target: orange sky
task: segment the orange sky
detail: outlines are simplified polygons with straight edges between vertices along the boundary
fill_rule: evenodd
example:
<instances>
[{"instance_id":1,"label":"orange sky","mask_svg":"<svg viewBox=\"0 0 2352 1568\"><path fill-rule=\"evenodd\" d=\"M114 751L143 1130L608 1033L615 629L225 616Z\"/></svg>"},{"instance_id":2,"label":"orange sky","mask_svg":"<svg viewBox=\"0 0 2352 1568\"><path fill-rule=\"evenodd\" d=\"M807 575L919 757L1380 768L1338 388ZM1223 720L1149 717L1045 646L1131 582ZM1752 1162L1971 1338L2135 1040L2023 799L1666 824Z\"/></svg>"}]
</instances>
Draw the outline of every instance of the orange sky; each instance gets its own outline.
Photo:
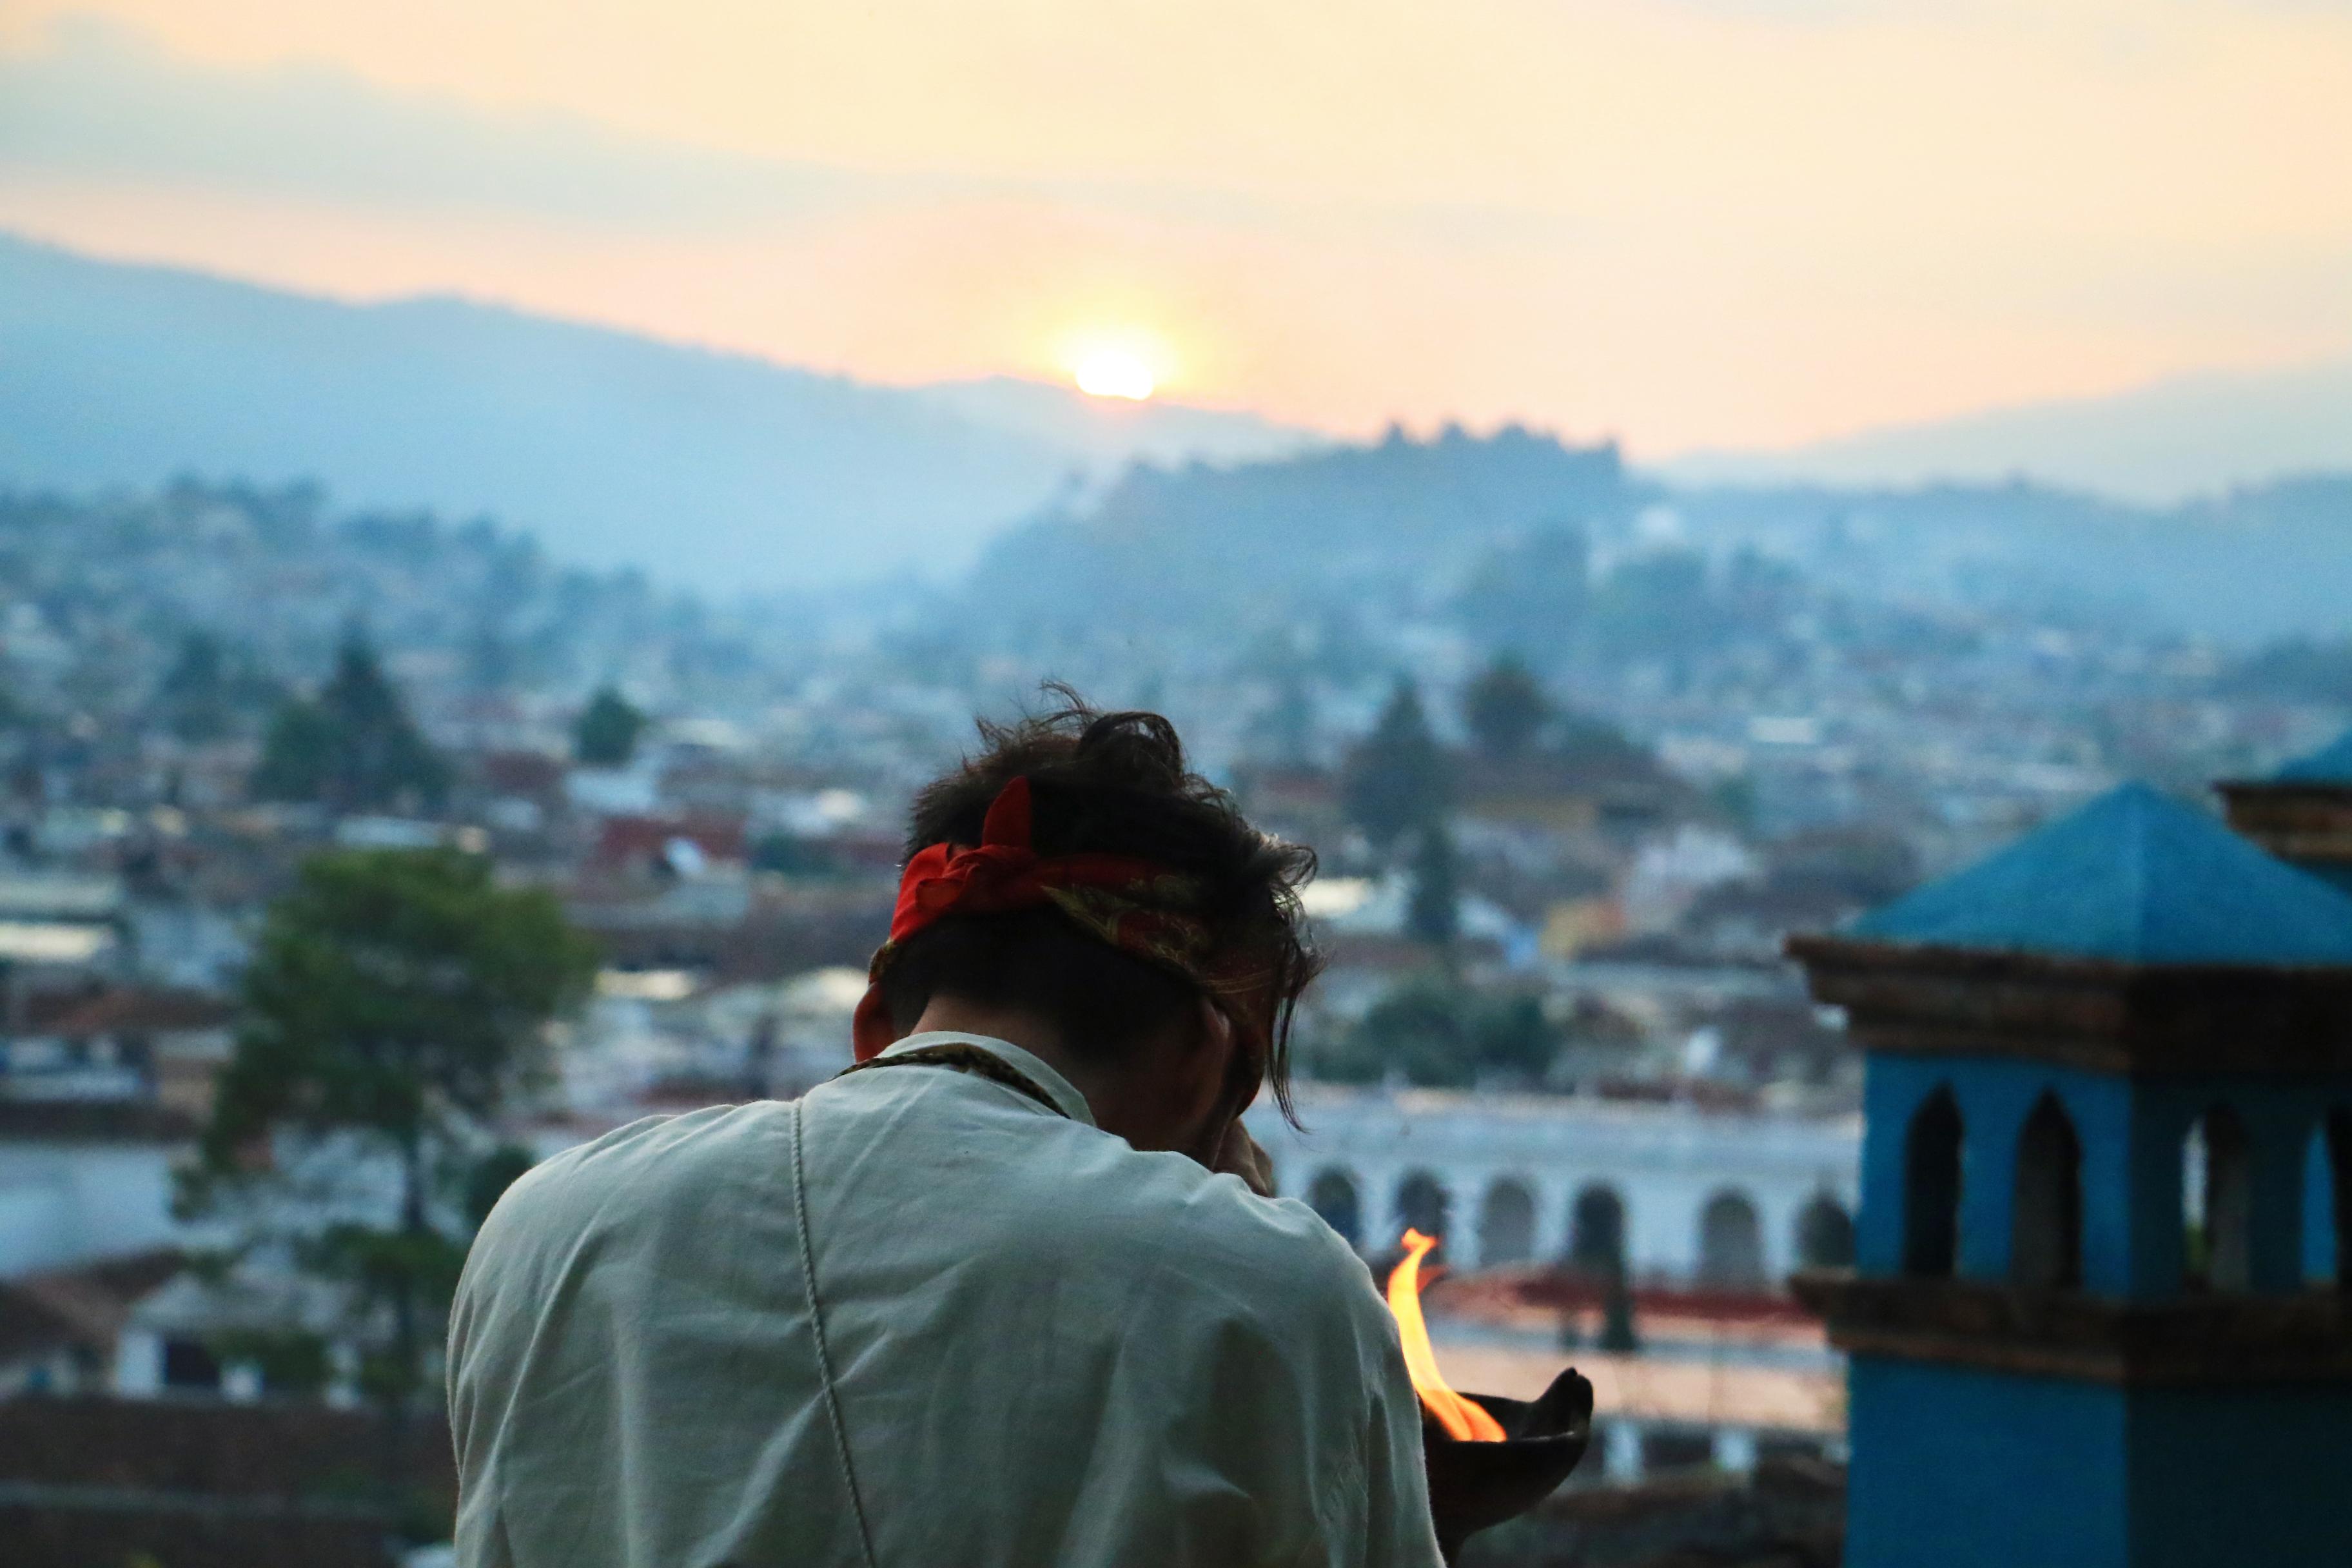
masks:
<instances>
[{"instance_id":1,"label":"orange sky","mask_svg":"<svg viewBox=\"0 0 2352 1568\"><path fill-rule=\"evenodd\" d=\"M2191 367L2284 363L2352 353L2352 9L2297 0L880 0L855 6L757 0L128 0L95 6L0 0L0 226L120 256L172 260L351 297L447 289L897 382L998 373L1061 375L1074 337L1132 331L1165 343L1164 393L1344 430L1520 416L1578 435L1616 432L1645 456L1700 446L1766 446L2021 399L2111 389Z\"/></svg>"}]
</instances>

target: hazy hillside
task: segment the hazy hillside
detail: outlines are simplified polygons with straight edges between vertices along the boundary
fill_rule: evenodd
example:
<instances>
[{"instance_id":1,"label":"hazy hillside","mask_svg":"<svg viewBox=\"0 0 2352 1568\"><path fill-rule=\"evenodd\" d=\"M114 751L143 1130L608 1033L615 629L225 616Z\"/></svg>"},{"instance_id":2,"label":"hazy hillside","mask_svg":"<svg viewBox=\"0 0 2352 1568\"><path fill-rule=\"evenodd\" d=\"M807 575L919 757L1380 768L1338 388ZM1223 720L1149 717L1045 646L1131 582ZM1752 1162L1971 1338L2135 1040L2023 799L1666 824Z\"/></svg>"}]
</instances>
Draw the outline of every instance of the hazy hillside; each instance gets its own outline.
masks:
<instances>
[{"instance_id":1,"label":"hazy hillside","mask_svg":"<svg viewBox=\"0 0 2352 1568\"><path fill-rule=\"evenodd\" d=\"M1575 447L1526 430L1332 447L1246 415L1090 400L1061 388L1003 379L895 390L450 300L353 307L171 270L106 264L0 236L0 489L151 489L175 473L323 482L337 506L490 515L572 566L646 568L657 581L719 593L829 587L913 570L947 587L976 565L971 613L1096 637L1184 625L1264 626L1345 605L1352 616L1416 613L1493 577L1481 603L1502 604L1514 577L1566 569L1546 533L1571 527L1607 562L1680 542L1717 556L1751 545L1864 597L2110 607L2234 640L2352 631L2352 478L2283 479L2168 508L2024 481L1860 485L1777 479L1670 489L1622 469L1613 447ZM2234 450L2267 428L2284 451L2352 434L2352 369L2178 388L1941 427L1955 439L2040 431L2052 460L2108 461L2129 429L2183 464ZM2294 420L2341 393L2347 410L2331 429ZM1960 451L1923 430L1875 448Z\"/></svg>"},{"instance_id":2,"label":"hazy hillside","mask_svg":"<svg viewBox=\"0 0 2352 1568\"><path fill-rule=\"evenodd\" d=\"M333 515L314 489L184 484L82 500L0 492L0 579L9 597L7 636L0 641L0 731L12 724L62 725L79 711L104 721L105 745L137 751L142 733L134 721L169 697L166 672L196 636L208 641L207 703L240 711L214 713L203 729L256 729L280 689L318 679L352 628L362 627L427 714L454 724L513 712L518 691L576 705L597 682L618 679L652 703L725 696L755 702L775 665L768 624L715 611L685 595L663 593L632 573L588 573L551 558L530 538L481 524L456 526L421 515Z\"/></svg>"},{"instance_id":3,"label":"hazy hillside","mask_svg":"<svg viewBox=\"0 0 2352 1568\"><path fill-rule=\"evenodd\" d=\"M1454 595L1498 548L1559 530L1611 529L1657 490L1625 475L1614 446L1568 447L1550 437L1514 428L1480 439L1454 429L1426 443L1394 435L1375 446L1342 447L1227 468L1134 469L1089 509L1044 516L991 545L972 576L974 614L994 613L1034 630L1056 626L1139 628L1268 624L1344 606L1351 615L1421 609Z\"/></svg>"},{"instance_id":4,"label":"hazy hillside","mask_svg":"<svg viewBox=\"0 0 2352 1568\"><path fill-rule=\"evenodd\" d=\"M1213 640L1331 617L1397 621L1443 613L1480 641L1496 636L1529 649L1560 643L1589 577L1599 587L1621 564L1708 559L1719 579L1745 552L1795 569L1824 589L1874 604L1964 606L2196 632L2234 643L2352 633L2352 476L2293 478L2179 507L2158 508L2023 482L1843 489L1802 484L1673 489L1622 468L1613 447L1570 447L1549 437L1511 429L1487 438L1401 439L1223 468L1136 469L1095 502L1043 515L990 545L971 576L971 616L998 616L1025 642L1063 643L1138 634ZM1618 605L1623 617L1673 620L1646 598L1654 583Z\"/></svg>"},{"instance_id":5,"label":"hazy hillside","mask_svg":"<svg viewBox=\"0 0 2352 1568\"><path fill-rule=\"evenodd\" d=\"M115 266L0 235L0 485L60 487L151 486L181 470L270 482L316 479L344 504L488 513L535 533L562 559L592 566L635 565L707 590L787 587L909 570L955 571L1006 521L1044 502L1078 468L1107 474L1133 454L1234 456L1293 447L1299 437L1249 417L1161 406L1103 408L1064 390L1010 381L915 391L890 389L442 298L357 308L164 268Z\"/></svg>"},{"instance_id":6,"label":"hazy hillside","mask_svg":"<svg viewBox=\"0 0 2352 1568\"><path fill-rule=\"evenodd\" d=\"M1937 484L1906 489L1787 485L1683 490L1674 500L1692 540L1720 551L1749 544L1801 565L1828 584L1871 597L2021 607L2040 605L2126 614L2145 622L2239 642L2302 635L2337 636L2352 631L2352 475L2317 475L2281 479L2175 507L2149 507L2028 483Z\"/></svg>"},{"instance_id":7,"label":"hazy hillside","mask_svg":"<svg viewBox=\"0 0 2352 1568\"><path fill-rule=\"evenodd\" d=\"M2043 402L1874 431L1781 452L1698 454L1666 465L1675 477L1691 480L1755 483L1797 480L1851 486L1913 485L1939 480L2001 481L2014 475L2153 503L2171 503L2303 471L2352 469L2352 361L2263 373L2215 373L2175 378L2109 396Z\"/></svg>"},{"instance_id":8,"label":"hazy hillside","mask_svg":"<svg viewBox=\"0 0 2352 1568\"><path fill-rule=\"evenodd\" d=\"M1063 385L1000 376L915 387L906 394L921 405L995 430L1039 440L1087 463L1107 479L1129 463L1141 461L1172 466L1192 461L1217 463L1285 457L1329 444L1309 431L1278 425L1253 414L1193 407L1156 399L1147 402L1087 397Z\"/></svg>"}]
</instances>

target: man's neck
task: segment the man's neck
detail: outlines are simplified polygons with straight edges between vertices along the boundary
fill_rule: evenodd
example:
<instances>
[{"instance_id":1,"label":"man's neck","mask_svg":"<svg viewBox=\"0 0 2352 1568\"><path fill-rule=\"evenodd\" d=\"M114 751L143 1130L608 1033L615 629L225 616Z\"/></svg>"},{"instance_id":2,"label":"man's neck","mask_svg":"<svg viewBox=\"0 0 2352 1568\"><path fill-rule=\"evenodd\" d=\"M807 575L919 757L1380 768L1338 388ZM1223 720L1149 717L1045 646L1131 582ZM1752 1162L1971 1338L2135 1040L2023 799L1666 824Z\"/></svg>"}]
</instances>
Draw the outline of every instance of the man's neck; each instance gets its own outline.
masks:
<instances>
[{"instance_id":1,"label":"man's neck","mask_svg":"<svg viewBox=\"0 0 2352 1568\"><path fill-rule=\"evenodd\" d=\"M1097 1128L1122 1137L1139 1149L1181 1149L1206 1160L1206 1154L1192 1146L1205 1136L1206 1104L1188 1113L1180 1108L1186 1097L1147 1066L1169 1047L1165 1040L1137 1041L1118 1066L1075 1051L1053 1021L1024 1009L992 1006L950 996L934 996L909 1033L950 1032L982 1036L1002 1040L1032 1053L1060 1075L1085 1099Z\"/></svg>"},{"instance_id":2,"label":"man's neck","mask_svg":"<svg viewBox=\"0 0 2352 1568\"><path fill-rule=\"evenodd\" d=\"M1105 1125L1104 1113L1117 1093L1097 1067L1076 1059L1052 1021L1024 1009L997 1007L949 996L934 996L909 1033L913 1034L941 1032L981 1036L1001 1040L1028 1051L1061 1075L1086 1099L1097 1125Z\"/></svg>"}]
</instances>

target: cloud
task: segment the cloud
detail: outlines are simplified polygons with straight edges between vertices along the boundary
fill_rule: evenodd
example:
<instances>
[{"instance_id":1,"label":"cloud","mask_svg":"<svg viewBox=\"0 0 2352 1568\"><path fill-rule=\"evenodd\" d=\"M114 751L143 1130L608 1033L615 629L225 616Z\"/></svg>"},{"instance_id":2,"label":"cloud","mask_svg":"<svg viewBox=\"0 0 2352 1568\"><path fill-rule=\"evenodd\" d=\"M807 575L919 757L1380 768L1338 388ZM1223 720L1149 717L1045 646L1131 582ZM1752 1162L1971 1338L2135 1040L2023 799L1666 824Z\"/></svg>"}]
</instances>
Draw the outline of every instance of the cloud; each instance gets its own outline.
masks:
<instances>
[{"instance_id":1,"label":"cloud","mask_svg":"<svg viewBox=\"0 0 2352 1568\"><path fill-rule=\"evenodd\" d=\"M313 63L237 68L191 63L121 23L79 16L52 23L45 49L0 61L0 174L220 192L389 213L482 215L607 229L723 237L800 224L859 209L1008 201L1145 216L1221 229L1349 228L1486 248L1558 243L1572 226L1558 215L1473 203L1376 205L1283 201L1204 184L1095 179L1013 179L946 172L886 173L722 151L617 132L577 114L488 112L455 98L387 89L337 65Z\"/></svg>"},{"instance_id":2,"label":"cloud","mask_svg":"<svg viewBox=\"0 0 2352 1568\"><path fill-rule=\"evenodd\" d=\"M0 62L0 170L57 177L214 187L265 196L395 209L517 213L565 222L721 228L793 219L875 198L877 183L840 169L740 156L616 135L587 121L554 114L496 115L446 99L390 92L332 65L301 65L243 70L192 67L118 25L75 17L54 26L47 50Z\"/></svg>"},{"instance_id":3,"label":"cloud","mask_svg":"<svg viewBox=\"0 0 2352 1568\"><path fill-rule=\"evenodd\" d=\"M901 0L881 6L742 6L734 0L486 0L409 7L394 26L367 9L298 0L98 0L141 34L20 20L65 0L0 0L0 224L116 258L174 261L357 299L445 289L890 380L1060 372L1052 345L1088 324L1137 321L1182 341L1183 395L1346 428L1454 415L1619 429L1643 447L1795 441L1865 423L2113 387L2198 364L2264 365L2347 351L2352 191L2341 178L2352 26L2267 0L1483 0L1433 8L1402 0L1189 0L1181 7Z\"/></svg>"}]
</instances>

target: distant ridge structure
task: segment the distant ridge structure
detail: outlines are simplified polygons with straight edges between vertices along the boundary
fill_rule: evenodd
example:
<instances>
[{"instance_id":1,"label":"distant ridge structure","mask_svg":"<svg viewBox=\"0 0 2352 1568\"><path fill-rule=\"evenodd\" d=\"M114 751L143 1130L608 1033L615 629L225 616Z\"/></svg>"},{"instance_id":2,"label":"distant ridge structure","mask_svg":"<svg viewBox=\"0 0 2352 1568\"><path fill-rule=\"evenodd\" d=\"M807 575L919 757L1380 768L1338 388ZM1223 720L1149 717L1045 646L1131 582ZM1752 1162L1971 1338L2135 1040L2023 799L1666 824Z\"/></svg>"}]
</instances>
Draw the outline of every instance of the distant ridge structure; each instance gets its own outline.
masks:
<instances>
[{"instance_id":1,"label":"distant ridge structure","mask_svg":"<svg viewBox=\"0 0 2352 1568\"><path fill-rule=\"evenodd\" d=\"M2217 786L2225 802L2231 826L2280 857L2352 891L2352 731L2325 748L2287 763L2266 779L2224 782Z\"/></svg>"},{"instance_id":2,"label":"distant ridge structure","mask_svg":"<svg viewBox=\"0 0 2352 1568\"><path fill-rule=\"evenodd\" d=\"M2175 1568L2244 1562L2271 1568L2352 1563L2352 1478L2344 1466L2352 1405L2352 896L2275 858L2206 814L2138 784L2121 787L1975 866L1869 913L1839 935L1791 939L1819 1001L1842 1007L1866 1056L1865 1125L1856 1269L1800 1274L1795 1285L1849 1356L1848 1568Z\"/></svg>"}]
</instances>

